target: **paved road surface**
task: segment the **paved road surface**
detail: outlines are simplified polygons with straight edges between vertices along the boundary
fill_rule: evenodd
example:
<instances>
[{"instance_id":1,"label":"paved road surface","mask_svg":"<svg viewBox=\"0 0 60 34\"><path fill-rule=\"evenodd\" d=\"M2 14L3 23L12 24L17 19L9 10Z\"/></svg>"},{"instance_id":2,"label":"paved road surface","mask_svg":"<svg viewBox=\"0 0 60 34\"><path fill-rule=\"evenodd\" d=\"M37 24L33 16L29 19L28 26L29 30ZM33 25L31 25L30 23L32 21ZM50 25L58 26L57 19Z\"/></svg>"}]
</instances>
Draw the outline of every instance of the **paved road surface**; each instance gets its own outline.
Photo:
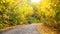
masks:
<instances>
[{"instance_id":1,"label":"paved road surface","mask_svg":"<svg viewBox=\"0 0 60 34\"><path fill-rule=\"evenodd\" d=\"M32 25L27 25L23 26L19 27L21 26L17 26L16 28L5 31L0 33L1 34L40 34L37 29L36 27L38 27L34 24L30 24Z\"/></svg>"}]
</instances>

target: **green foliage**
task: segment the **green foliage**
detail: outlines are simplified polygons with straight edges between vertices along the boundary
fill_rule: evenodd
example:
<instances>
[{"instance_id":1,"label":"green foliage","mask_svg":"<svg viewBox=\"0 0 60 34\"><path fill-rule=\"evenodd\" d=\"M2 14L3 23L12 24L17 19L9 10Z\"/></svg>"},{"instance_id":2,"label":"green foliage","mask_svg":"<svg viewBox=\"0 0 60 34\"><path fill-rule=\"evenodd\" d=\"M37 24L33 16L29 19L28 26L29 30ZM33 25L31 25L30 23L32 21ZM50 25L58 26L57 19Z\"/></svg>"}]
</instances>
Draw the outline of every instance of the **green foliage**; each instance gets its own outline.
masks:
<instances>
[{"instance_id":1,"label":"green foliage","mask_svg":"<svg viewBox=\"0 0 60 34\"><path fill-rule=\"evenodd\" d=\"M3 28L3 24L0 24L0 28Z\"/></svg>"},{"instance_id":2,"label":"green foliage","mask_svg":"<svg viewBox=\"0 0 60 34\"><path fill-rule=\"evenodd\" d=\"M38 23L40 21L38 20L34 17L30 16L26 18L29 18L27 19L29 24L34 23Z\"/></svg>"},{"instance_id":3,"label":"green foliage","mask_svg":"<svg viewBox=\"0 0 60 34\"><path fill-rule=\"evenodd\" d=\"M55 15L57 21L60 21L60 11L56 13L56 17Z\"/></svg>"},{"instance_id":4,"label":"green foliage","mask_svg":"<svg viewBox=\"0 0 60 34\"><path fill-rule=\"evenodd\" d=\"M16 17L19 16L17 14L13 13L14 14L9 14L9 20L11 25L17 25L18 22Z\"/></svg>"}]
</instances>

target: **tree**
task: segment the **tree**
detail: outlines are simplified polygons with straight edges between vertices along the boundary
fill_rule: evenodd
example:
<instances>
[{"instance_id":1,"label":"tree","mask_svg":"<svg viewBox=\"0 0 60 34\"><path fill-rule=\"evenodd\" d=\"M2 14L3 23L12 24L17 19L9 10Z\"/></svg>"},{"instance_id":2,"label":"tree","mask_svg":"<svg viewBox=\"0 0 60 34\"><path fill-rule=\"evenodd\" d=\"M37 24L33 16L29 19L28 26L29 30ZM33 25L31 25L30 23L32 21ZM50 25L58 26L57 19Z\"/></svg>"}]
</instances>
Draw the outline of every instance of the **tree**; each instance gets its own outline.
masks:
<instances>
[{"instance_id":1,"label":"tree","mask_svg":"<svg viewBox=\"0 0 60 34\"><path fill-rule=\"evenodd\" d=\"M9 0L9 1L8 0L0 0L0 27L3 27L3 26L6 27L6 26L10 26L11 23L13 25L12 23L13 23L13 21L16 21L14 20L17 15L14 11L14 9L13 10L11 10L11 7L13 7L15 3L16 4L15 2L17 1L14 1L14 0ZM10 21L12 17L13 18L12 21ZM14 13L12 13L13 11ZM11 13L12 13L12 16ZM11 1L12 1L12 2ZM14 17L14 18L13 17ZM12 22L12 23L11 22ZM14 24L15 24L15 23Z\"/></svg>"}]
</instances>

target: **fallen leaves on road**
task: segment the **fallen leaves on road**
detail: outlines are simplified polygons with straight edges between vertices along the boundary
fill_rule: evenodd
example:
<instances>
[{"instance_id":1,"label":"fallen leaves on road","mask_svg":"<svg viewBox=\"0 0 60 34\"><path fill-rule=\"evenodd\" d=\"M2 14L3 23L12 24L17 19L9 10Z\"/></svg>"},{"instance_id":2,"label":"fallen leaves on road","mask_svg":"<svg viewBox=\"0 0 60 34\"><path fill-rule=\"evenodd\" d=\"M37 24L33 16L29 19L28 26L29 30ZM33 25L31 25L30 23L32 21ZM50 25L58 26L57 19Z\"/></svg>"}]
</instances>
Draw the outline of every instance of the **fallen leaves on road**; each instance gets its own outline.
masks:
<instances>
[{"instance_id":1,"label":"fallen leaves on road","mask_svg":"<svg viewBox=\"0 0 60 34\"><path fill-rule=\"evenodd\" d=\"M41 24L37 26L38 31L42 34L57 34L56 30L53 28L48 27L42 24Z\"/></svg>"}]
</instances>

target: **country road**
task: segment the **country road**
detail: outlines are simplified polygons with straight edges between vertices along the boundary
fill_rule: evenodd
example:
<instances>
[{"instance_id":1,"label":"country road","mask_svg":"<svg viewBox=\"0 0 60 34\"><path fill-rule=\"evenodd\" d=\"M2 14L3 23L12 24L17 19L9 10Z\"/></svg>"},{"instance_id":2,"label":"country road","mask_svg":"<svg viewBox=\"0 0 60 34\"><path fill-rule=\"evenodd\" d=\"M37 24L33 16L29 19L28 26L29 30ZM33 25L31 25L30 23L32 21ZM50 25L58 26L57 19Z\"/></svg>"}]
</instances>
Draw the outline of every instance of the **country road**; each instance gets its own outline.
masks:
<instances>
[{"instance_id":1,"label":"country road","mask_svg":"<svg viewBox=\"0 0 60 34\"><path fill-rule=\"evenodd\" d=\"M0 32L0 34L39 34L41 33L37 30L36 26L37 28L36 24L29 24L31 25L20 26L22 27L18 26L15 28L10 29L6 31Z\"/></svg>"}]
</instances>

